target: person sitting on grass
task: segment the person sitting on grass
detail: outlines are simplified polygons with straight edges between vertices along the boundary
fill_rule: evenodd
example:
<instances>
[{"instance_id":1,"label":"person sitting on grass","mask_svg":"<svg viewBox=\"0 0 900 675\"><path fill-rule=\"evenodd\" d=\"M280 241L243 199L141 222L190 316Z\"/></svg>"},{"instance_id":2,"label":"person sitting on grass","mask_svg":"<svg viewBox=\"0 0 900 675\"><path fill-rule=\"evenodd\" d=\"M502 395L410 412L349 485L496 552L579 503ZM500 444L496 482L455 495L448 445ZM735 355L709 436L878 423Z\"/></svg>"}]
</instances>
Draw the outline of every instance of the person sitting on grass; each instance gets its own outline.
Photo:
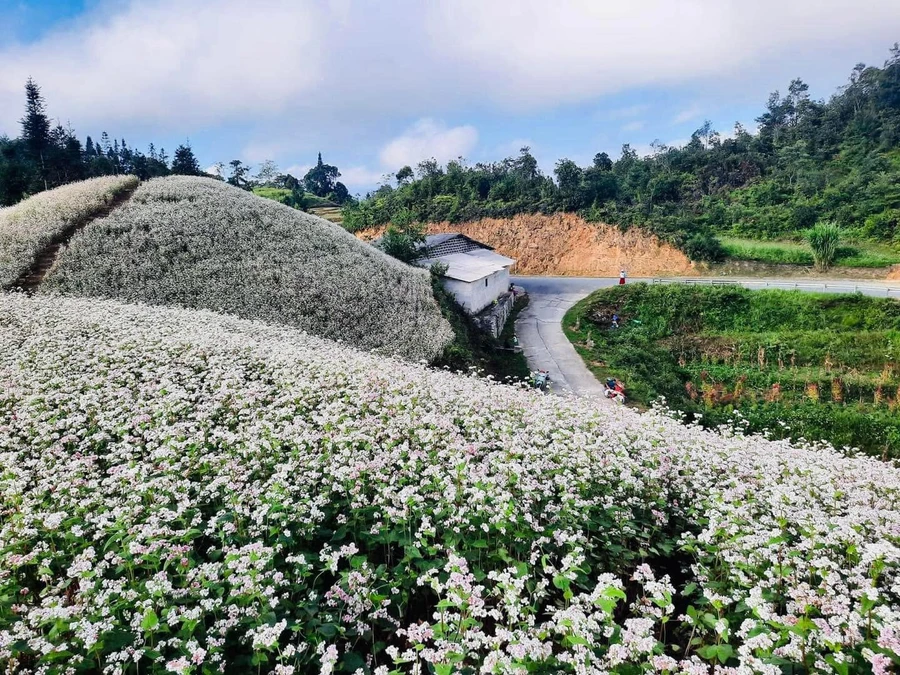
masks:
<instances>
[{"instance_id":1,"label":"person sitting on grass","mask_svg":"<svg viewBox=\"0 0 900 675\"><path fill-rule=\"evenodd\" d=\"M623 404L625 403L625 392L623 384L619 380L612 378L608 378L605 383L605 396L608 398L613 400L618 403Z\"/></svg>"}]
</instances>

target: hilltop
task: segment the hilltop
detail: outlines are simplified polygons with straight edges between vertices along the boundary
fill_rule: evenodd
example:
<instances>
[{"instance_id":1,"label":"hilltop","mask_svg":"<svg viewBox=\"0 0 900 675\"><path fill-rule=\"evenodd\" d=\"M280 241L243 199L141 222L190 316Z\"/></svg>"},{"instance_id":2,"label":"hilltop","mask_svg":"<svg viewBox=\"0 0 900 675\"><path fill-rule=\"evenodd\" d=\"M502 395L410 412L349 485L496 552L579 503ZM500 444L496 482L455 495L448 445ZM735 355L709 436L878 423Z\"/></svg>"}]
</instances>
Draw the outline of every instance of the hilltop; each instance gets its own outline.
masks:
<instances>
[{"instance_id":1,"label":"hilltop","mask_svg":"<svg viewBox=\"0 0 900 675\"><path fill-rule=\"evenodd\" d=\"M799 79L791 82L785 95L774 91L757 119L759 127L752 133L738 124L730 134L719 134L707 121L682 148L656 144L650 154L642 157L628 144L614 162L606 152L597 152L589 166L580 166L565 157L555 164L553 177L544 174L528 147L517 156L470 166L460 159L441 166L431 159L413 167L397 167L396 185L384 184L358 203L345 206L343 224L352 231L409 221L466 223L487 219L505 221L519 214L574 212L591 222L641 228L682 249L693 261L719 262L727 258L767 262L812 264L812 257L803 237L816 222L833 221L840 226L844 244L836 263L853 267L887 267L900 261L900 48L895 47L883 67L856 67L847 83L828 101L811 99L808 86ZM792 242L794 246L753 246L752 241Z\"/></svg>"},{"instance_id":2,"label":"hilltop","mask_svg":"<svg viewBox=\"0 0 900 675\"><path fill-rule=\"evenodd\" d=\"M372 350L399 355L412 360L433 359L453 335L432 294L429 273L400 263L363 243L334 224L212 179L179 176L154 179L139 186L131 198L108 216L88 223L70 240L40 288L41 292L117 298L130 301L209 309L298 327L311 333Z\"/></svg>"}]
</instances>

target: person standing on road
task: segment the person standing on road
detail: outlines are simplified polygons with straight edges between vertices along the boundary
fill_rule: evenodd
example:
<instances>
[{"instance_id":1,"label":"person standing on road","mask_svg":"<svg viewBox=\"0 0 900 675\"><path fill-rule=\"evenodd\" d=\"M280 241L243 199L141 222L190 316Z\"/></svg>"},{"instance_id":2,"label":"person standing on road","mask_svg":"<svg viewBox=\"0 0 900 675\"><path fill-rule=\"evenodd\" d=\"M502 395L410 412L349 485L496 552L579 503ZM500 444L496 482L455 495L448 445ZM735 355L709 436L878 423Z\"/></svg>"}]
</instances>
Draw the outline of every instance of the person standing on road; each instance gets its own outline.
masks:
<instances>
[{"instance_id":1,"label":"person standing on road","mask_svg":"<svg viewBox=\"0 0 900 675\"><path fill-rule=\"evenodd\" d=\"M620 271L619 284L619 285L623 285L625 284L626 276L626 272L624 269Z\"/></svg>"}]
</instances>

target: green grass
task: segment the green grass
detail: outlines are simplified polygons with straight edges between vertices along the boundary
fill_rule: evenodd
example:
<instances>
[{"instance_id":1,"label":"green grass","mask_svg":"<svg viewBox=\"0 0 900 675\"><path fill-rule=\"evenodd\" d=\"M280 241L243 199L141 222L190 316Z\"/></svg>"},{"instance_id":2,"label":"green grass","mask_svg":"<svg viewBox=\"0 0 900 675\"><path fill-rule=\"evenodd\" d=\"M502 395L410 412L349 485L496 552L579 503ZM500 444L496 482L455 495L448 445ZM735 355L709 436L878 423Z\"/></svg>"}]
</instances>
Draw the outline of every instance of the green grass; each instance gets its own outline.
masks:
<instances>
[{"instance_id":1,"label":"green grass","mask_svg":"<svg viewBox=\"0 0 900 675\"><path fill-rule=\"evenodd\" d=\"M274 200L285 204L291 196L291 191L285 188L263 187L253 187L252 192L258 196ZM309 192L305 192L304 195L308 209L330 207L339 208L335 203L330 200L318 196Z\"/></svg>"},{"instance_id":2,"label":"green grass","mask_svg":"<svg viewBox=\"0 0 900 675\"><path fill-rule=\"evenodd\" d=\"M599 377L617 377L625 382L630 402L644 407L663 396L668 406L711 426L733 421L738 412L749 431L766 431L774 436L829 441L838 447L850 445L877 456L900 457L900 302L855 295L808 294L791 291L754 291L731 287L652 286L635 284L596 292L572 308L564 319L564 330L590 369ZM620 315L623 328L613 330L609 321L614 312Z\"/></svg>"},{"instance_id":3,"label":"green grass","mask_svg":"<svg viewBox=\"0 0 900 675\"><path fill-rule=\"evenodd\" d=\"M771 264L787 264L813 266L813 256L810 246L806 243L787 241L762 241L731 237L719 237L720 242L730 259L753 261ZM878 268L900 263L900 252L887 246L870 243L856 243L840 247L835 266Z\"/></svg>"}]
</instances>

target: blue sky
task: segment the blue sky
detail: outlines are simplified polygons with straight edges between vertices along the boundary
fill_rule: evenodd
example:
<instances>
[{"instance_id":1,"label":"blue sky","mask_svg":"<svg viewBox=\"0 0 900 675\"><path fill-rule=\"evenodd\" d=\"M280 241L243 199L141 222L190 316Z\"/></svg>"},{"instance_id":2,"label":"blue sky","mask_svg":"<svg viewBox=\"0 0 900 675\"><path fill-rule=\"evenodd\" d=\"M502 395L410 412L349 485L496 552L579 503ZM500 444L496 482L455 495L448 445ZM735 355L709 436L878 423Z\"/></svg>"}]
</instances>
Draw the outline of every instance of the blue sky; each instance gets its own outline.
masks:
<instances>
[{"instance_id":1,"label":"blue sky","mask_svg":"<svg viewBox=\"0 0 900 675\"><path fill-rule=\"evenodd\" d=\"M893 0L634 0L628 3L587 0L395 0L379 3L349 0L0 0L0 133L17 134L25 79L32 75L42 87L51 116L72 124L81 138L106 131L142 148L151 141L169 150L189 138L203 166L238 158L255 165L267 158L298 175L322 151L326 161L337 164L353 193L372 188L383 174L432 156L442 161L461 155L471 162L501 159L528 144L548 173L560 156L585 164L600 150L616 156L625 141L647 153L653 141L680 144L707 118L725 134L739 121L751 130L770 90L785 89L792 77L803 77L815 97L827 97L845 82L855 62L881 64L900 35L900 2Z\"/></svg>"}]
</instances>

